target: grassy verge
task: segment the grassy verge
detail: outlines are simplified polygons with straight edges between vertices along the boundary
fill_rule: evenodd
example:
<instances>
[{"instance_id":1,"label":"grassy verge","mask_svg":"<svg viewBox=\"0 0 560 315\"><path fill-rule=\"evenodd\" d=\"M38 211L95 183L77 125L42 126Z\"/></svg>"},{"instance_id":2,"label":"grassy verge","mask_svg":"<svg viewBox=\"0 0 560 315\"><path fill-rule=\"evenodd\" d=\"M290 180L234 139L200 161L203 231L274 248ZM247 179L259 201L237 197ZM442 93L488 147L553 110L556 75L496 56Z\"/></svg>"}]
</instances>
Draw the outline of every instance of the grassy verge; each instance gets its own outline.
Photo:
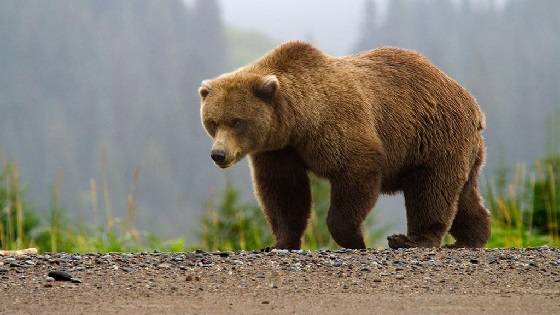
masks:
<instances>
[{"instance_id":1,"label":"grassy verge","mask_svg":"<svg viewBox=\"0 0 560 315\"><path fill-rule=\"evenodd\" d=\"M128 203L124 218L114 218L106 180L101 183L101 191L105 217L104 224L100 226L91 226L76 224L59 204L58 184L53 186L47 218L38 218L36 209L25 200L25 194L19 179L17 162L2 159L0 173L0 249L15 249L38 247L40 251L62 252L133 252L157 250L162 251L187 251L183 238L163 241L153 234L139 230L134 226L135 210L134 192L138 178L138 170L134 174L127 196ZM500 170L485 185L485 201L493 216L493 233L487 247L522 247L546 245L560 247L559 231L560 205L560 156L553 156L536 162L530 169L519 166L512 171ZM252 250L270 246L273 242L268 225L260 209L255 202L243 202L234 186L227 184L223 192L209 198L204 215L200 218L201 226L195 248L207 250ZM303 247L307 249L332 248L337 247L331 238L325 223L330 199L330 190L327 181L312 176L313 212L303 240ZM369 246L379 245L387 227L376 226L374 216L370 217L363 226ZM92 179L90 186L91 207L94 214L99 212L97 183Z\"/></svg>"},{"instance_id":2,"label":"grassy verge","mask_svg":"<svg viewBox=\"0 0 560 315\"><path fill-rule=\"evenodd\" d=\"M560 247L559 233L560 229L559 223L560 215L560 156L553 156L537 161L533 167L528 170L520 165L510 172L504 169L500 170L495 176L494 181L486 183L486 203L492 213L493 219L493 232L488 247L522 247L546 245Z\"/></svg>"}]
</instances>

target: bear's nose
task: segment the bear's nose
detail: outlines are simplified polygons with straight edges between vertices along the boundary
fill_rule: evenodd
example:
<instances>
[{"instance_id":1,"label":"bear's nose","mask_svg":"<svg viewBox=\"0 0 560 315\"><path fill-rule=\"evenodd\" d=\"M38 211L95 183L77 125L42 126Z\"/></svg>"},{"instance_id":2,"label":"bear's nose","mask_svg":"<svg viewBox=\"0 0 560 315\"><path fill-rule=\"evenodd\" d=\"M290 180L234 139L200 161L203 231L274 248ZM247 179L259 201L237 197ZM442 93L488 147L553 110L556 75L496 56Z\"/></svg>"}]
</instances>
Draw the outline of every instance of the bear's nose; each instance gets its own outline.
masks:
<instances>
[{"instance_id":1,"label":"bear's nose","mask_svg":"<svg viewBox=\"0 0 560 315\"><path fill-rule=\"evenodd\" d=\"M225 161L226 157L225 151L220 149L215 149L217 150L212 150L211 155L212 160L213 160L217 163L222 163Z\"/></svg>"}]
</instances>

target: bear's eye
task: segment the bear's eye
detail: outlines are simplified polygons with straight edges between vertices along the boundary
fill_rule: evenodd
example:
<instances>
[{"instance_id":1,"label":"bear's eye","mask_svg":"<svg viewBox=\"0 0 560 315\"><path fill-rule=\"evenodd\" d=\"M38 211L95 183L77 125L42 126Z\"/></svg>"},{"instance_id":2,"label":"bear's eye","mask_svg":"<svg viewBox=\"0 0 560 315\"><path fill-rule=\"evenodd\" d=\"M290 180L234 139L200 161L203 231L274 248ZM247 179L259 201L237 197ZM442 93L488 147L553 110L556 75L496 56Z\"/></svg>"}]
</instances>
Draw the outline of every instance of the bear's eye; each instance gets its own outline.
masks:
<instances>
[{"instance_id":1,"label":"bear's eye","mask_svg":"<svg viewBox=\"0 0 560 315\"><path fill-rule=\"evenodd\" d=\"M244 125L244 121L240 119L233 119L231 123L232 128L236 130L240 130L243 129Z\"/></svg>"}]
</instances>

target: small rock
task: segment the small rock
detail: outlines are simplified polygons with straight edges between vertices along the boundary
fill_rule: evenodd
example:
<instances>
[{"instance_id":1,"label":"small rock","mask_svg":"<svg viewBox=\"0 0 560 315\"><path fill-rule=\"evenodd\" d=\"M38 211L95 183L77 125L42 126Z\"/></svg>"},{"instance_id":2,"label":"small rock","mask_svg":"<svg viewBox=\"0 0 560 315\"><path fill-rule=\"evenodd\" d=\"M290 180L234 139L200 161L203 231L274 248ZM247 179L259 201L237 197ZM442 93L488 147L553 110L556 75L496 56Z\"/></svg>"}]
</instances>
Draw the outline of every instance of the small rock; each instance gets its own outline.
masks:
<instances>
[{"instance_id":1,"label":"small rock","mask_svg":"<svg viewBox=\"0 0 560 315\"><path fill-rule=\"evenodd\" d=\"M343 249L336 250L335 253L347 253L352 252L352 250L347 248L341 248Z\"/></svg>"},{"instance_id":2,"label":"small rock","mask_svg":"<svg viewBox=\"0 0 560 315\"><path fill-rule=\"evenodd\" d=\"M284 256L288 254L289 254L289 250L281 249L273 249L271 252L275 253L280 256Z\"/></svg>"},{"instance_id":3,"label":"small rock","mask_svg":"<svg viewBox=\"0 0 560 315\"><path fill-rule=\"evenodd\" d=\"M400 280L405 278L404 275L400 274L398 275L396 275L395 278Z\"/></svg>"},{"instance_id":4,"label":"small rock","mask_svg":"<svg viewBox=\"0 0 560 315\"><path fill-rule=\"evenodd\" d=\"M53 282L56 280L54 278L49 276L50 277L46 277L46 282Z\"/></svg>"},{"instance_id":5,"label":"small rock","mask_svg":"<svg viewBox=\"0 0 560 315\"><path fill-rule=\"evenodd\" d=\"M331 265L335 267L339 267L342 266L343 263L341 262L343 261L337 260L334 261L333 262L332 260Z\"/></svg>"},{"instance_id":6,"label":"small rock","mask_svg":"<svg viewBox=\"0 0 560 315\"><path fill-rule=\"evenodd\" d=\"M48 274L48 276L53 278L57 281L71 281L71 280L73 277L68 273L64 271L50 271Z\"/></svg>"},{"instance_id":7,"label":"small rock","mask_svg":"<svg viewBox=\"0 0 560 315\"><path fill-rule=\"evenodd\" d=\"M372 282L382 282L381 278L376 278L372 280L374 281Z\"/></svg>"},{"instance_id":8,"label":"small rock","mask_svg":"<svg viewBox=\"0 0 560 315\"><path fill-rule=\"evenodd\" d=\"M33 261L31 260L27 260L24 262L28 265L33 266L37 264Z\"/></svg>"},{"instance_id":9,"label":"small rock","mask_svg":"<svg viewBox=\"0 0 560 315\"><path fill-rule=\"evenodd\" d=\"M162 263L158 265L157 268L164 269L166 269L170 268L171 265L167 263Z\"/></svg>"},{"instance_id":10,"label":"small rock","mask_svg":"<svg viewBox=\"0 0 560 315\"><path fill-rule=\"evenodd\" d=\"M208 267L212 266L212 262L210 260L206 259L203 259L199 262L199 266L204 267Z\"/></svg>"},{"instance_id":11,"label":"small rock","mask_svg":"<svg viewBox=\"0 0 560 315\"><path fill-rule=\"evenodd\" d=\"M186 277L186 281L192 281L193 280L193 276L191 275L187 275Z\"/></svg>"},{"instance_id":12,"label":"small rock","mask_svg":"<svg viewBox=\"0 0 560 315\"><path fill-rule=\"evenodd\" d=\"M477 259L472 258L474 259L470 259L470 263L474 264L478 264L479 262L479 260Z\"/></svg>"},{"instance_id":13,"label":"small rock","mask_svg":"<svg viewBox=\"0 0 560 315\"><path fill-rule=\"evenodd\" d=\"M270 304L270 302L268 301L262 301L261 304Z\"/></svg>"},{"instance_id":14,"label":"small rock","mask_svg":"<svg viewBox=\"0 0 560 315\"><path fill-rule=\"evenodd\" d=\"M46 283L45 282L44 287L48 288L52 287L52 283Z\"/></svg>"},{"instance_id":15,"label":"small rock","mask_svg":"<svg viewBox=\"0 0 560 315\"><path fill-rule=\"evenodd\" d=\"M78 278L74 278L74 277L69 280L73 283L77 283L78 284L83 282Z\"/></svg>"}]
</instances>

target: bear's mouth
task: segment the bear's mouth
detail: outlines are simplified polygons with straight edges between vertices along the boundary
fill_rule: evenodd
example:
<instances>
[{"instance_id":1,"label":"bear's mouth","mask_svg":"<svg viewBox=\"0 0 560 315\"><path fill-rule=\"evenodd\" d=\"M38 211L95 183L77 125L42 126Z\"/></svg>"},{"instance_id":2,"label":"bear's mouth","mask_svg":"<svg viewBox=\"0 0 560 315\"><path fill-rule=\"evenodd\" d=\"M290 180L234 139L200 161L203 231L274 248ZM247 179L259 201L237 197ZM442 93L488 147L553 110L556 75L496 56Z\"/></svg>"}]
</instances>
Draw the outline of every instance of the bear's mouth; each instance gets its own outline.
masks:
<instances>
[{"instance_id":1,"label":"bear's mouth","mask_svg":"<svg viewBox=\"0 0 560 315\"><path fill-rule=\"evenodd\" d=\"M224 169L225 169L231 166L234 163L221 163L215 162L215 163L219 168Z\"/></svg>"},{"instance_id":2,"label":"bear's mouth","mask_svg":"<svg viewBox=\"0 0 560 315\"><path fill-rule=\"evenodd\" d=\"M235 164L237 160L235 159L233 160L226 161L220 162L214 162L216 166L217 166L222 169L224 169L228 168L234 164Z\"/></svg>"}]
</instances>

